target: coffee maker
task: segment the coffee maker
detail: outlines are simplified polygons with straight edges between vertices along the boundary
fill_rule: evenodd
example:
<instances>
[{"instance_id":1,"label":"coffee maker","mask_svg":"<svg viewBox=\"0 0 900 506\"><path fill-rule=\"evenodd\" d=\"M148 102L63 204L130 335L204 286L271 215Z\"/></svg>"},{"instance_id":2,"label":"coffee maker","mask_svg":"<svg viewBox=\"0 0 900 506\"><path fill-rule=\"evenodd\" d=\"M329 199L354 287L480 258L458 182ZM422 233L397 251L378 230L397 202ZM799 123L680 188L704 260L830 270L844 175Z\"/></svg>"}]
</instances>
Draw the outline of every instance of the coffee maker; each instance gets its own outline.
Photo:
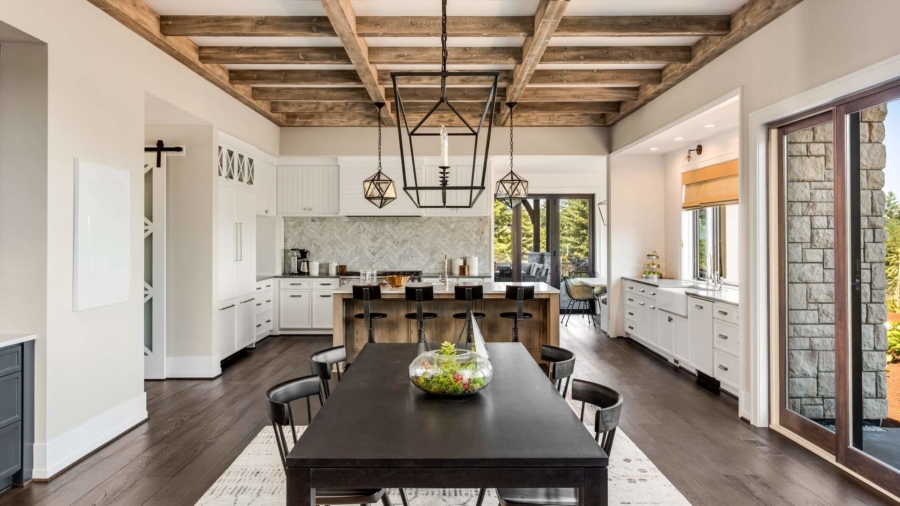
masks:
<instances>
[{"instance_id":1,"label":"coffee maker","mask_svg":"<svg viewBox=\"0 0 900 506\"><path fill-rule=\"evenodd\" d=\"M297 262L298 274L302 276L306 276L310 275L309 266L310 266L309 251L304 249L300 249L298 250L293 250L298 252L299 256Z\"/></svg>"},{"instance_id":2,"label":"coffee maker","mask_svg":"<svg viewBox=\"0 0 900 506\"><path fill-rule=\"evenodd\" d=\"M301 250L297 249L291 249L285 250L284 271L284 275L296 275L300 273L298 269L299 265L300 253Z\"/></svg>"}]
</instances>

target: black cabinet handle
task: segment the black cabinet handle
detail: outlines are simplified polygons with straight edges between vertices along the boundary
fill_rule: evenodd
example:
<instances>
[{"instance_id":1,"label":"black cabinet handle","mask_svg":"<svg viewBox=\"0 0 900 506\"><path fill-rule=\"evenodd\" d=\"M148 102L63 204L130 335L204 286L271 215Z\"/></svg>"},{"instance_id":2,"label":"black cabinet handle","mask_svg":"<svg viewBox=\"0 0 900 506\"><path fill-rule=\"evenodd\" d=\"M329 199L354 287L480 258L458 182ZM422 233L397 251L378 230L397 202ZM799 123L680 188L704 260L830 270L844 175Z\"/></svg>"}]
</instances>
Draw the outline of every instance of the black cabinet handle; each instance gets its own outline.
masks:
<instances>
[{"instance_id":1,"label":"black cabinet handle","mask_svg":"<svg viewBox=\"0 0 900 506\"><path fill-rule=\"evenodd\" d=\"M331 295L320 295L321 298L330 298L333 296Z\"/></svg>"},{"instance_id":2,"label":"black cabinet handle","mask_svg":"<svg viewBox=\"0 0 900 506\"><path fill-rule=\"evenodd\" d=\"M266 300L266 304L267 303L273 302L270 300Z\"/></svg>"},{"instance_id":3,"label":"black cabinet handle","mask_svg":"<svg viewBox=\"0 0 900 506\"><path fill-rule=\"evenodd\" d=\"M257 303L256 306L258 307L262 305L262 303Z\"/></svg>"},{"instance_id":4,"label":"black cabinet handle","mask_svg":"<svg viewBox=\"0 0 900 506\"><path fill-rule=\"evenodd\" d=\"M651 306L648 308L653 309L655 310L656 308L655 306Z\"/></svg>"},{"instance_id":5,"label":"black cabinet handle","mask_svg":"<svg viewBox=\"0 0 900 506\"><path fill-rule=\"evenodd\" d=\"M718 338L725 340L729 339L728 338L728 336L723 334L718 334Z\"/></svg>"},{"instance_id":6,"label":"black cabinet handle","mask_svg":"<svg viewBox=\"0 0 900 506\"><path fill-rule=\"evenodd\" d=\"M304 284L302 283L290 283L291 286L301 286Z\"/></svg>"},{"instance_id":7,"label":"black cabinet handle","mask_svg":"<svg viewBox=\"0 0 900 506\"><path fill-rule=\"evenodd\" d=\"M271 320L266 320L266 323L271 323Z\"/></svg>"},{"instance_id":8,"label":"black cabinet handle","mask_svg":"<svg viewBox=\"0 0 900 506\"><path fill-rule=\"evenodd\" d=\"M629 297L628 301L633 302L634 302L634 299L630 298Z\"/></svg>"},{"instance_id":9,"label":"black cabinet handle","mask_svg":"<svg viewBox=\"0 0 900 506\"><path fill-rule=\"evenodd\" d=\"M331 283L320 283L320 286L330 286L333 284Z\"/></svg>"},{"instance_id":10,"label":"black cabinet handle","mask_svg":"<svg viewBox=\"0 0 900 506\"><path fill-rule=\"evenodd\" d=\"M263 325L261 324L257 324L256 327L259 328Z\"/></svg>"},{"instance_id":11,"label":"black cabinet handle","mask_svg":"<svg viewBox=\"0 0 900 506\"><path fill-rule=\"evenodd\" d=\"M220 312L221 311L236 307L235 306L235 304L233 304L223 308L220 308Z\"/></svg>"},{"instance_id":12,"label":"black cabinet handle","mask_svg":"<svg viewBox=\"0 0 900 506\"><path fill-rule=\"evenodd\" d=\"M668 317L668 322L670 322L670 323L674 321L672 317Z\"/></svg>"},{"instance_id":13,"label":"black cabinet handle","mask_svg":"<svg viewBox=\"0 0 900 506\"><path fill-rule=\"evenodd\" d=\"M643 306L644 305L646 304L643 302L639 302L639 304Z\"/></svg>"},{"instance_id":14,"label":"black cabinet handle","mask_svg":"<svg viewBox=\"0 0 900 506\"><path fill-rule=\"evenodd\" d=\"M291 298L300 298L303 296L301 295L290 295Z\"/></svg>"},{"instance_id":15,"label":"black cabinet handle","mask_svg":"<svg viewBox=\"0 0 900 506\"><path fill-rule=\"evenodd\" d=\"M695 309L696 308L701 310L705 308L704 307L700 305L695 305Z\"/></svg>"},{"instance_id":16,"label":"black cabinet handle","mask_svg":"<svg viewBox=\"0 0 900 506\"><path fill-rule=\"evenodd\" d=\"M243 304L254 301L255 299L256 298L252 298L245 301L242 301L241 304Z\"/></svg>"},{"instance_id":17,"label":"black cabinet handle","mask_svg":"<svg viewBox=\"0 0 900 506\"><path fill-rule=\"evenodd\" d=\"M256 287L256 290L262 290L262 287Z\"/></svg>"},{"instance_id":18,"label":"black cabinet handle","mask_svg":"<svg viewBox=\"0 0 900 506\"><path fill-rule=\"evenodd\" d=\"M634 316L634 313L630 312L628 312L628 315L633 316Z\"/></svg>"},{"instance_id":19,"label":"black cabinet handle","mask_svg":"<svg viewBox=\"0 0 900 506\"><path fill-rule=\"evenodd\" d=\"M650 295L655 296L656 294L656 292L651 292Z\"/></svg>"},{"instance_id":20,"label":"black cabinet handle","mask_svg":"<svg viewBox=\"0 0 900 506\"><path fill-rule=\"evenodd\" d=\"M643 293L647 291L645 289L641 289L640 292Z\"/></svg>"},{"instance_id":21,"label":"black cabinet handle","mask_svg":"<svg viewBox=\"0 0 900 506\"><path fill-rule=\"evenodd\" d=\"M629 331L630 330L634 330L635 329L631 326L628 326Z\"/></svg>"},{"instance_id":22,"label":"black cabinet handle","mask_svg":"<svg viewBox=\"0 0 900 506\"><path fill-rule=\"evenodd\" d=\"M722 315L726 315L727 317L728 313L728 312L720 310L719 309L718 314Z\"/></svg>"},{"instance_id":23,"label":"black cabinet handle","mask_svg":"<svg viewBox=\"0 0 900 506\"><path fill-rule=\"evenodd\" d=\"M727 367L723 365L719 365L718 368L724 371L728 371L728 369Z\"/></svg>"}]
</instances>

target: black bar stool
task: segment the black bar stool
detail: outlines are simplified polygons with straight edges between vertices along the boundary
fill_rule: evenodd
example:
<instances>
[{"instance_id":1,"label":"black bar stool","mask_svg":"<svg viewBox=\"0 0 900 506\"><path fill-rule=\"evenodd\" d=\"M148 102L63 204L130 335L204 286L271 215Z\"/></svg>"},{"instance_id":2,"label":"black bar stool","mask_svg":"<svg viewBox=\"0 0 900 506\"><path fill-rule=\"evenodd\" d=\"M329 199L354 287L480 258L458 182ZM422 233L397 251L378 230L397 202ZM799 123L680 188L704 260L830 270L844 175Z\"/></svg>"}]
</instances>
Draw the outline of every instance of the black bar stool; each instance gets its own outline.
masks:
<instances>
[{"instance_id":1,"label":"black bar stool","mask_svg":"<svg viewBox=\"0 0 900 506\"><path fill-rule=\"evenodd\" d=\"M411 320L416 320L418 325L417 353L427 350L427 342L425 338L424 320L436 319L438 314L430 312L423 312L423 302L434 300L434 287L431 285L408 284L405 288L405 300L412 302L416 302L416 313L406 313L405 318Z\"/></svg>"},{"instance_id":2,"label":"black bar stool","mask_svg":"<svg viewBox=\"0 0 900 506\"><path fill-rule=\"evenodd\" d=\"M517 300L517 312L504 312L500 314L500 318L514 319L513 332L513 342L519 342L518 327L518 321L533 318L532 314L524 312L524 300L530 300L534 299L534 286L514 285L507 285L505 298L509 300Z\"/></svg>"},{"instance_id":3,"label":"black bar stool","mask_svg":"<svg viewBox=\"0 0 900 506\"><path fill-rule=\"evenodd\" d=\"M455 288L455 299L466 302L466 313L456 313L452 315L453 319L462 320L466 321L464 330L467 330L467 336L466 343L471 345L474 341L474 330L471 325L469 316L470 314L477 320L485 318L485 313L478 312L474 312L474 300L483 300L483 285L457 285Z\"/></svg>"},{"instance_id":4,"label":"black bar stool","mask_svg":"<svg viewBox=\"0 0 900 506\"><path fill-rule=\"evenodd\" d=\"M377 285L353 285L353 299L363 301L364 312L361 314L356 314L354 318L364 320L368 325L368 343L375 343L373 326L372 321L378 319L383 319L387 318L387 314L374 312L370 312L370 300L381 300L381 288Z\"/></svg>"}]
</instances>

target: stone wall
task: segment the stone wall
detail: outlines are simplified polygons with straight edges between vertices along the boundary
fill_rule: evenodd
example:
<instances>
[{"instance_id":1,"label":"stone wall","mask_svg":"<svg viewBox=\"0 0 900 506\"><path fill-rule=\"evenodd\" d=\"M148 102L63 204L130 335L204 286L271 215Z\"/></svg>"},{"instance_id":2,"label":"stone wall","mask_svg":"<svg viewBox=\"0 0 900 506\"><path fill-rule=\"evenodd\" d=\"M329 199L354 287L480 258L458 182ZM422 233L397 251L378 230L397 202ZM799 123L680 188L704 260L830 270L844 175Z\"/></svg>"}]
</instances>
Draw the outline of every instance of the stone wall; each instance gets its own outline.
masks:
<instances>
[{"instance_id":1,"label":"stone wall","mask_svg":"<svg viewBox=\"0 0 900 506\"><path fill-rule=\"evenodd\" d=\"M834 225L832 124L828 123L789 134L787 141L787 208L788 254L787 278L788 290L788 408L812 420L834 419L835 388L834 325ZM886 338L885 271L884 172L886 158L883 121L887 113L886 105L863 111L861 130L861 192L860 196L862 239L862 306L864 363L863 384L864 419L875 420L887 417L885 362Z\"/></svg>"}]
</instances>

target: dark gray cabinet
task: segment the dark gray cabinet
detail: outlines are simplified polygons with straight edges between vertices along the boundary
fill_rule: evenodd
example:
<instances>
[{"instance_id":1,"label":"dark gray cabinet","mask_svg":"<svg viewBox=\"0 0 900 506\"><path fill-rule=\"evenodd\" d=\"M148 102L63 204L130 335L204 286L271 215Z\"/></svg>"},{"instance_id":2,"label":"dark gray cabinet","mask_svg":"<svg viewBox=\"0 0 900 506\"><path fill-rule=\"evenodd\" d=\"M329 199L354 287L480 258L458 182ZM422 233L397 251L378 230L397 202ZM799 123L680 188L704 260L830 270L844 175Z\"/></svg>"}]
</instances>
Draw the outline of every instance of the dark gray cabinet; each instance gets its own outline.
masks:
<instances>
[{"instance_id":1,"label":"dark gray cabinet","mask_svg":"<svg viewBox=\"0 0 900 506\"><path fill-rule=\"evenodd\" d=\"M12 485L20 485L30 480L32 471L33 425L33 356L34 342L30 341L0 348L0 490Z\"/></svg>"}]
</instances>

